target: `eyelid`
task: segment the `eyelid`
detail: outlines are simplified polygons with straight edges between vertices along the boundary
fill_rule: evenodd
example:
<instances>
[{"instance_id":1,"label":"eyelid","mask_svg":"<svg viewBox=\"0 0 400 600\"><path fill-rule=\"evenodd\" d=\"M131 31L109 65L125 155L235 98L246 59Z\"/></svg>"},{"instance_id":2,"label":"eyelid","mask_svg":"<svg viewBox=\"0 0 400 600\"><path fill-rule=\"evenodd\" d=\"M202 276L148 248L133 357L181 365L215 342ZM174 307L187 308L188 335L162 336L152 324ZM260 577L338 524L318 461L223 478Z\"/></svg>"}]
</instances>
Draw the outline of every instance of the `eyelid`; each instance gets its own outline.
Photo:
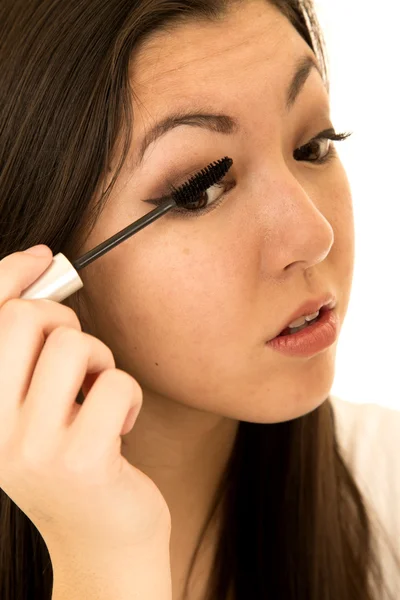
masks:
<instances>
[{"instance_id":1,"label":"eyelid","mask_svg":"<svg viewBox=\"0 0 400 600\"><path fill-rule=\"evenodd\" d=\"M315 136L308 142L307 141L305 145L306 145L312 141L318 140L321 139L329 139L333 141L341 141L345 138L349 137L352 133L338 133L333 126L329 128L324 130L319 133Z\"/></svg>"},{"instance_id":2,"label":"eyelid","mask_svg":"<svg viewBox=\"0 0 400 600\"><path fill-rule=\"evenodd\" d=\"M331 135L336 135L336 132L334 128L332 127L319 132L316 136L315 136L311 139L314 140L321 139L325 139Z\"/></svg>"},{"instance_id":3,"label":"eyelid","mask_svg":"<svg viewBox=\"0 0 400 600\"><path fill-rule=\"evenodd\" d=\"M162 195L158 196L148 199L144 199L141 201L152 204L156 202L161 203L164 201L169 200L173 191L178 188L189 180L193 176L200 172L204 167L199 165L199 167L188 171L183 173L180 170L175 177L175 173L170 171L163 179L162 187L168 190L167 192Z\"/></svg>"}]
</instances>

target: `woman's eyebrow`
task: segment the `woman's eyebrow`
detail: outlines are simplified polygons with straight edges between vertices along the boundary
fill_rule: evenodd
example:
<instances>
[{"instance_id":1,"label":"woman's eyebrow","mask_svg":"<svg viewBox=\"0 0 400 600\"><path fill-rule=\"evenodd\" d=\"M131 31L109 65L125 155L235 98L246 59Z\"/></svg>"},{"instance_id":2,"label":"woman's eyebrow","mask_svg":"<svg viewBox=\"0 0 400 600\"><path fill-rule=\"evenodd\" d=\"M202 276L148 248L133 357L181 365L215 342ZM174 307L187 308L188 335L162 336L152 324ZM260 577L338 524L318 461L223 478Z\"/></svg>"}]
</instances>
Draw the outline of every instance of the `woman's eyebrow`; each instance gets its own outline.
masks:
<instances>
[{"instance_id":1,"label":"woman's eyebrow","mask_svg":"<svg viewBox=\"0 0 400 600\"><path fill-rule=\"evenodd\" d=\"M207 129L211 131L228 135L232 135L240 130L240 126L238 120L231 116L223 114L221 115L211 114L204 109L200 109L195 112L182 110L176 111L170 114L154 125L144 136L139 145L138 155L135 164L132 168L133 171L139 168L142 162L148 146L160 137L180 125L187 125ZM321 70L313 55L307 54L296 61L295 70L294 74L291 79L286 94L286 103L285 107L288 113L294 105L308 78L314 67L320 75L322 80L324 80Z\"/></svg>"}]
</instances>

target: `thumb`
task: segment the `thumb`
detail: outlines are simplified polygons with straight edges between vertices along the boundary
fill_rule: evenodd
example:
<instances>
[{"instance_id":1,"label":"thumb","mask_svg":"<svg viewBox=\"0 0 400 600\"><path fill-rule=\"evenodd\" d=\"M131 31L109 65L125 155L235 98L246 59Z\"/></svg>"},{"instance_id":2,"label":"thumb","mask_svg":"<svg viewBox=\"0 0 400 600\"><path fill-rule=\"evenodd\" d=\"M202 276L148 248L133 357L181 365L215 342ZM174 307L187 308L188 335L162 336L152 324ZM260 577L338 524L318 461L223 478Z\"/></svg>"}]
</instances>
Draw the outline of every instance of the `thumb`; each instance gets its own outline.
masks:
<instances>
[{"instance_id":1,"label":"thumb","mask_svg":"<svg viewBox=\"0 0 400 600\"><path fill-rule=\"evenodd\" d=\"M120 435L126 435L133 427L136 421L138 415L140 411L140 407L138 406L130 409L124 423L123 427L122 427Z\"/></svg>"}]
</instances>

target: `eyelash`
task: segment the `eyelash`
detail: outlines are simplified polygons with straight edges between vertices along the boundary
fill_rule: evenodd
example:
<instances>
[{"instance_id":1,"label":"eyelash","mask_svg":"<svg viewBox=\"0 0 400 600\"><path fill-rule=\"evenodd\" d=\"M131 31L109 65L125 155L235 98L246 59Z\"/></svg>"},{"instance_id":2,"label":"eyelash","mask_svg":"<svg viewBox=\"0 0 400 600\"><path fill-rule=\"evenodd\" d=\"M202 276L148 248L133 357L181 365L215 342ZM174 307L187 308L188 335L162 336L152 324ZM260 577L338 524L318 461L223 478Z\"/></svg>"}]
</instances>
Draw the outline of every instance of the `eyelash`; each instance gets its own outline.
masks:
<instances>
[{"instance_id":1,"label":"eyelash","mask_svg":"<svg viewBox=\"0 0 400 600\"><path fill-rule=\"evenodd\" d=\"M199 216L210 212L219 206L226 194L222 194L218 200L203 208L195 209L187 209L180 207L176 207L169 212L182 218L191 218L195 216ZM332 128L321 132L304 145L294 151L299 152L312 145L312 144L321 140L325 141L329 140L334 141L343 141L349 137L352 133L336 133ZM337 154L335 147L331 144L327 153L324 157L314 160L307 160L304 162L309 162L313 164L324 165L331 161ZM176 188L171 185L168 187L169 193L159 198L152 200L147 200L148 203L158 206L168 199L169 199L171 194ZM224 179L207 189L218 187L230 189L233 187L232 182L226 182ZM207 191L202 193L207 193Z\"/></svg>"}]
</instances>

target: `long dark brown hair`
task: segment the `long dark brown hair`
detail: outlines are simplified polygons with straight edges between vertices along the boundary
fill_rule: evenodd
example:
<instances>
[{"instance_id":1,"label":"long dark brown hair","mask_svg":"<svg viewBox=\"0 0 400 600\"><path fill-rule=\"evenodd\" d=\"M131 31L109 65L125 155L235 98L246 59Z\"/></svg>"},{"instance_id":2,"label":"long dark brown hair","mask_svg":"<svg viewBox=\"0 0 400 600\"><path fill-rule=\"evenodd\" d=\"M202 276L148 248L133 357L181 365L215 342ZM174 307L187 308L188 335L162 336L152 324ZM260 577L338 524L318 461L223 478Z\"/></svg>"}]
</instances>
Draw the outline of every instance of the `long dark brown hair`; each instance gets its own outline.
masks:
<instances>
[{"instance_id":1,"label":"long dark brown hair","mask_svg":"<svg viewBox=\"0 0 400 600\"><path fill-rule=\"evenodd\" d=\"M135 50L152 33L192 20L215 21L223 19L233 0L1 0L0 9L0 258L41 242L74 260L108 197L130 148L133 119L128 66ZM218 542L205 600L226 600L229 591L236 600L382 600L385 585L371 514L337 443L334 414L329 396L319 408L301 418L277 424L240 423L234 448L193 555L190 573L206 531L218 511L220 517ZM51 600L53 573L47 546L33 523L1 489L0 494L0 596L2 600ZM283 13L315 53L328 83L325 41L311 0L268 0ZM122 134L122 153L109 188L102 190L107 170Z\"/></svg>"}]
</instances>

